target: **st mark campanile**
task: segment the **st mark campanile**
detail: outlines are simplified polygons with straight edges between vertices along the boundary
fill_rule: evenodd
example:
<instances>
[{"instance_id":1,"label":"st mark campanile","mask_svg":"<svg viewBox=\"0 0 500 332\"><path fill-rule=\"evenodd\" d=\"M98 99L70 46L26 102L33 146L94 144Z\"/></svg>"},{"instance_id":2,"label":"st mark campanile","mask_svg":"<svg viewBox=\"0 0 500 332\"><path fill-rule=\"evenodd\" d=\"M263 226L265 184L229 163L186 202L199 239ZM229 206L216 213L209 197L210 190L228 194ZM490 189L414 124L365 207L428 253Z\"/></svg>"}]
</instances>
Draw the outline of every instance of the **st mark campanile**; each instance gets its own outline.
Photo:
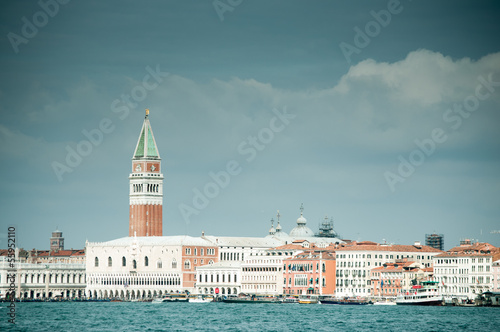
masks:
<instances>
[{"instance_id":1,"label":"st mark campanile","mask_svg":"<svg viewBox=\"0 0 500 332\"><path fill-rule=\"evenodd\" d=\"M147 110L141 131L132 160L132 172L129 177L130 181L130 191L129 236L162 236L162 214L163 192L163 175L161 172L161 160L153 134L149 119L149 110Z\"/></svg>"}]
</instances>

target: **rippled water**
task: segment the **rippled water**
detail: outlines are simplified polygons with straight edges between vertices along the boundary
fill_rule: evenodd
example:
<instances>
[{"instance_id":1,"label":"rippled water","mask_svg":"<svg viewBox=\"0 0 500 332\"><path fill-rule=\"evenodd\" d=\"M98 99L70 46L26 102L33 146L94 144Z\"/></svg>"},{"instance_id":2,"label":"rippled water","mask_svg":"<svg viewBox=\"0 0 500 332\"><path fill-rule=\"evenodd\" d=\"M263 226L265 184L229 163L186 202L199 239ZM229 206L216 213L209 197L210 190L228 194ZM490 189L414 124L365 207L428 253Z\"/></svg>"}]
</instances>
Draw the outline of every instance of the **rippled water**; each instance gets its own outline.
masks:
<instances>
[{"instance_id":1,"label":"rippled water","mask_svg":"<svg viewBox=\"0 0 500 332\"><path fill-rule=\"evenodd\" d=\"M500 307L423 307L401 306L356 306L281 304L171 303L113 302L72 302L50 303L16 303L16 322L14 326L8 322L6 303L0 303L0 331L191 331L378 331L500 331Z\"/></svg>"}]
</instances>

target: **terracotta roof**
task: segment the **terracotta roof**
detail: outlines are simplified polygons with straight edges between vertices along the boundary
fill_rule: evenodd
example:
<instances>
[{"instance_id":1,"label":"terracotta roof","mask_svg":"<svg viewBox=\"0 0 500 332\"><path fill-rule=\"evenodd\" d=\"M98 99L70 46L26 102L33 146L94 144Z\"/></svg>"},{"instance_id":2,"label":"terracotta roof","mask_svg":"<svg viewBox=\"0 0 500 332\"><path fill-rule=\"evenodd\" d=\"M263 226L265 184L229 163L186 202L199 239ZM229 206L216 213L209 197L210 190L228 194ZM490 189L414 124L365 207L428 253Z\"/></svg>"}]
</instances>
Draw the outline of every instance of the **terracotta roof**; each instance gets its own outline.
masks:
<instances>
[{"instance_id":1,"label":"terracotta roof","mask_svg":"<svg viewBox=\"0 0 500 332\"><path fill-rule=\"evenodd\" d=\"M85 252L82 248L81 250L61 250L57 251L43 250L36 251L35 255L39 257L48 257L75 256L85 256Z\"/></svg>"},{"instance_id":2,"label":"terracotta roof","mask_svg":"<svg viewBox=\"0 0 500 332\"><path fill-rule=\"evenodd\" d=\"M306 252L298 254L292 257L290 257L284 260L285 261L312 261L319 260L320 258L324 260L335 260L335 255L333 252L321 251L322 252L314 251L306 251Z\"/></svg>"},{"instance_id":3,"label":"terracotta roof","mask_svg":"<svg viewBox=\"0 0 500 332\"><path fill-rule=\"evenodd\" d=\"M355 242L338 247L337 251L379 251L402 252L428 252L441 253L442 251L429 246L421 245L392 245L370 244L366 243L359 243Z\"/></svg>"},{"instance_id":4,"label":"terracotta roof","mask_svg":"<svg viewBox=\"0 0 500 332\"><path fill-rule=\"evenodd\" d=\"M441 254L434 256L437 257L454 257L477 256L492 256L496 255L500 253L500 249L488 243L477 243L467 246L458 246L451 249Z\"/></svg>"},{"instance_id":5,"label":"terracotta roof","mask_svg":"<svg viewBox=\"0 0 500 332\"><path fill-rule=\"evenodd\" d=\"M375 268L374 268L370 271L374 272L402 272L405 267L409 267L414 264L416 263L412 261L409 262L399 263L386 263L382 266Z\"/></svg>"},{"instance_id":6,"label":"terracotta roof","mask_svg":"<svg viewBox=\"0 0 500 332\"><path fill-rule=\"evenodd\" d=\"M267 249L270 250L302 250L305 248L301 246L303 245L291 244L287 244L271 249Z\"/></svg>"}]
</instances>

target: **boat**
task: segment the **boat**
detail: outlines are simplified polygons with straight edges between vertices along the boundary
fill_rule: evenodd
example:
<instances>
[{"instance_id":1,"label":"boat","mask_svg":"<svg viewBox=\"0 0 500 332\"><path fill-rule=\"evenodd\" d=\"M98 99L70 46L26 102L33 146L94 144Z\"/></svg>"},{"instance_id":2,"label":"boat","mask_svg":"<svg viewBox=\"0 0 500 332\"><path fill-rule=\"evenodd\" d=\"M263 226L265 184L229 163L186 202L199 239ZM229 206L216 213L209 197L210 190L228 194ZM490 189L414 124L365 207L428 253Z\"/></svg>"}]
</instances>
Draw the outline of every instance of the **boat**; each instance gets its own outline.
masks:
<instances>
[{"instance_id":1,"label":"boat","mask_svg":"<svg viewBox=\"0 0 500 332\"><path fill-rule=\"evenodd\" d=\"M347 298L336 298L328 297L320 300L321 305L322 304L327 304L348 305L364 305L371 304L371 302L366 300L367 299L350 298L346 297Z\"/></svg>"},{"instance_id":2,"label":"boat","mask_svg":"<svg viewBox=\"0 0 500 332\"><path fill-rule=\"evenodd\" d=\"M372 303L375 305L396 305L396 302L392 301L388 299L384 299L386 300L382 300Z\"/></svg>"},{"instance_id":3,"label":"boat","mask_svg":"<svg viewBox=\"0 0 500 332\"><path fill-rule=\"evenodd\" d=\"M303 295L299 296L299 303L302 304L317 304L318 302L318 296L316 295Z\"/></svg>"},{"instance_id":4,"label":"boat","mask_svg":"<svg viewBox=\"0 0 500 332\"><path fill-rule=\"evenodd\" d=\"M198 295L194 296L189 296L189 303L208 303L213 302L213 297L203 297L203 295Z\"/></svg>"},{"instance_id":5,"label":"boat","mask_svg":"<svg viewBox=\"0 0 500 332\"><path fill-rule=\"evenodd\" d=\"M260 297L253 295L251 296L229 296L223 299L222 302L227 303L250 303L254 304L261 303L282 303L281 301L274 297Z\"/></svg>"},{"instance_id":6,"label":"boat","mask_svg":"<svg viewBox=\"0 0 500 332\"><path fill-rule=\"evenodd\" d=\"M411 289L405 293L398 295L396 302L397 305L413 305L436 306L440 306L443 302L443 298L439 292L437 287L438 281L424 281L417 285L413 285Z\"/></svg>"},{"instance_id":7,"label":"boat","mask_svg":"<svg viewBox=\"0 0 500 332\"><path fill-rule=\"evenodd\" d=\"M183 293L172 293L167 295L162 298L157 298L152 301L152 302L156 303L167 302L188 302L188 295Z\"/></svg>"},{"instance_id":8,"label":"boat","mask_svg":"<svg viewBox=\"0 0 500 332\"><path fill-rule=\"evenodd\" d=\"M299 298L296 296L291 296L284 298L282 301L282 303L290 304L293 303L299 303Z\"/></svg>"}]
</instances>

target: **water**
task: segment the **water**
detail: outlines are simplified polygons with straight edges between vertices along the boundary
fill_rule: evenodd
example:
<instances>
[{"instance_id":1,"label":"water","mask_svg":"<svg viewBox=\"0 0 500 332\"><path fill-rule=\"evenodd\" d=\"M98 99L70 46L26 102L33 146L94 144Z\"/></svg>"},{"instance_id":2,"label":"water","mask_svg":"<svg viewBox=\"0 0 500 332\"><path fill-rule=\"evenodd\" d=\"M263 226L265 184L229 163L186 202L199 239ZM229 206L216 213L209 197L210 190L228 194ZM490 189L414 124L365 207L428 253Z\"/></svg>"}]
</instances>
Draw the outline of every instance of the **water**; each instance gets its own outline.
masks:
<instances>
[{"instance_id":1,"label":"water","mask_svg":"<svg viewBox=\"0 0 500 332\"><path fill-rule=\"evenodd\" d=\"M359 306L280 304L173 303L111 302L86 302L38 303L16 303L16 325L7 322L8 303L0 303L0 331L197 331L385 331L500 331L500 307L431 307L397 306L375 306L371 305Z\"/></svg>"}]
</instances>

